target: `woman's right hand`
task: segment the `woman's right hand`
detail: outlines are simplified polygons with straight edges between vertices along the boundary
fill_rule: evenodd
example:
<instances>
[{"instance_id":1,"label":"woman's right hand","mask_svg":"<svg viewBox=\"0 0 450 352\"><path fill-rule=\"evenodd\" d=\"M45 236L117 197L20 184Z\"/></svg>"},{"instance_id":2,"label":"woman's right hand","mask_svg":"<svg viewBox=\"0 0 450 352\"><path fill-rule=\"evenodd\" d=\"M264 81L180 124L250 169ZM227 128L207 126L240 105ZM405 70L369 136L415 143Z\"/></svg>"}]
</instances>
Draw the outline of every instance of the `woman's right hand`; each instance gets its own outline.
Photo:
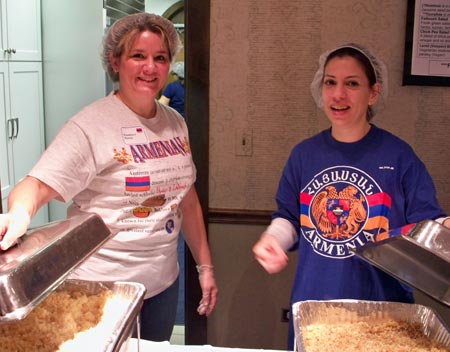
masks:
<instances>
[{"instance_id":1,"label":"woman's right hand","mask_svg":"<svg viewBox=\"0 0 450 352\"><path fill-rule=\"evenodd\" d=\"M8 214L0 214L0 250L6 250L16 243L17 239L26 233L28 227L31 219L41 206L58 196L58 193L52 188L38 179L30 176L26 176L15 186L9 195L8 200Z\"/></svg>"},{"instance_id":2,"label":"woman's right hand","mask_svg":"<svg viewBox=\"0 0 450 352\"><path fill-rule=\"evenodd\" d=\"M0 214L0 250L6 250L16 243L17 239L26 233L28 227L30 223L30 216L26 210L22 208L18 208L6 214Z\"/></svg>"},{"instance_id":3,"label":"woman's right hand","mask_svg":"<svg viewBox=\"0 0 450 352\"><path fill-rule=\"evenodd\" d=\"M288 262L288 257L276 238L268 234L263 234L260 239L253 247L253 251L255 258L266 271L271 274L279 272L287 266Z\"/></svg>"}]
</instances>

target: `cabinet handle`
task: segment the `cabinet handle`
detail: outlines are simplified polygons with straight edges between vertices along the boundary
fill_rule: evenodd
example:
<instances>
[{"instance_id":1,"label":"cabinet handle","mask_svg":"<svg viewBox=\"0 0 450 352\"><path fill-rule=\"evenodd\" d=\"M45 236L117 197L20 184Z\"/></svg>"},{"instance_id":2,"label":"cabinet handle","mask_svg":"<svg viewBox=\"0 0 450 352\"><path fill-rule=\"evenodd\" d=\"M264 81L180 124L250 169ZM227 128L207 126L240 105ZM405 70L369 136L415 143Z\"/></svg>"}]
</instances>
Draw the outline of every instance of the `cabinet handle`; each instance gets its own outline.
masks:
<instances>
[{"instance_id":1,"label":"cabinet handle","mask_svg":"<svg viewBox=\"0 0 450 352\"><path fill-rule=\"evenodd\" d=\"M8 54L14 54L16 53L16 49L12 48L7 48L9 49L4 49L4 52Z\"/></svg>"},{"instance_id":2,"label":"cabinet handle","mask_svg":"<svg viewBox=\"0 0 450 352\"><path fill-rule=\"evenodd\" d=\"M16 53L16 49L12 48L10 50L12 54L15 54Z\"/></svg>"},{"instance_id":3,"label":"cabinet handle","mask_svg":"<svg viewBox=\"0 0 450 352\"><path fill-rule=\"evenodd\" d=\"M10 140L14 138L15 132L15 126L14 119L9 119L7 120L8 124L8 133L9 131L8 137Z\"/></svg>"},{"instance_id":4,"label":"cabinet handle","mask_svg":"<svg viewBox=\"0 0 450 352\"><path fill-rule=\"evenodd\" d=\"M14 121L16 126L14 138L17 138L18 137L19 129L19 118L15 118L13 119Z\"/></svg>"},{"instance_id":5,"label":"cabinet handle","mask_svg":"<svg viewBox=\"0 0 450 352\"><path fill-rule=\"evenodd\" d=\"M10 140L18 137L19 129L19 119L17 118L11 118L13 119L8 119L8 128L9 136L8 136Z\"/></svg>"}]
</instances>

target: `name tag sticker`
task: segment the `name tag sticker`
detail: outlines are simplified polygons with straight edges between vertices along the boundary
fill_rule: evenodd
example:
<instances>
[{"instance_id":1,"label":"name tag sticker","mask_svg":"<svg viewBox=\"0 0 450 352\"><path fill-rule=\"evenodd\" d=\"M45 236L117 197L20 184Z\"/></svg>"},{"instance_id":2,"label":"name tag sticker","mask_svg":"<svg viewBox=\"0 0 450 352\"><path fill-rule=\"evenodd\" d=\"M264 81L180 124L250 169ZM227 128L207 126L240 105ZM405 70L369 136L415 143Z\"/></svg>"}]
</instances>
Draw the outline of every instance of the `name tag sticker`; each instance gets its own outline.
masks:
<instances>
[{"instance_id":1,"label":"name tag sticker","mask_svg":"<svg viewBox=\"0 0 450 352\"><path fill-rule=\"evenodd\" d=\"M135 127L124 127L120 130L122 130L122 137L125 144L130 145L140 144L144 144L148 142L148 140L143 128L139 126Z\"/></svg>"}]
</instances>

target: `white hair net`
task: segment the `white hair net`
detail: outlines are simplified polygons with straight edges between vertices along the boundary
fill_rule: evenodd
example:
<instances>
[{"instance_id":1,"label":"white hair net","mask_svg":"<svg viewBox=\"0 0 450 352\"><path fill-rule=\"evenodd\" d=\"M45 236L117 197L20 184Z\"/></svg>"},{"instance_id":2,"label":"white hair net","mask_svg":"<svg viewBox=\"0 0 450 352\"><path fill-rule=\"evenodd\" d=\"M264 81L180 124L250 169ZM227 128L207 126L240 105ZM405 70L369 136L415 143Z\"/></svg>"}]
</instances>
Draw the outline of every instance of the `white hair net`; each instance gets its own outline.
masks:
<instances>
[{"instance_id":1,"label":"white hair net","mask_svg":"<svg viewBox=\"0 0 450 352\"><path fill-rule=\"evenodd\" d=\"M326 64L330 55L331 54L341 49L348 48L353 49L359 52L367 58L371 65L375 75L376 83L380 83L381 87L379 96L376 102L372 105L368 107L368 119L370 120L380 109L384 105L384 101L388 95L388 75L386 66L383 61L378 58L366 48L354 43L346 43L334 49L327 51L320 55L319 60L319 67L314 77L310 87L312 96L320 109L323 109L322 91L323 77Z\"/></svg>"},{"instance_id":2,"label":"white hair net","mask_svg":"<svg viewBox=\"0 0 450 352\"><path fill-rule=\"evenodd\" d=\"M172 72L177 75L180 79L184 79L184 62L180 61L176 61L172 66L171 72Z\"/></svg>"}]
</instances>

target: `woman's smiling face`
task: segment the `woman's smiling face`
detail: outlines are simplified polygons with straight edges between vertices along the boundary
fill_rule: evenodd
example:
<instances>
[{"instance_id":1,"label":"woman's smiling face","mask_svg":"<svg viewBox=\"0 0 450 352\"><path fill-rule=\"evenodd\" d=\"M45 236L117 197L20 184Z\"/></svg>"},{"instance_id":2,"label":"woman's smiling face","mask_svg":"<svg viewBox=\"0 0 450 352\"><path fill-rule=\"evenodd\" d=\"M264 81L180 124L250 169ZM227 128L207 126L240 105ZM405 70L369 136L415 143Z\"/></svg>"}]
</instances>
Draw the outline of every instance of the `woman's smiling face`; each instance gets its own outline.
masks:
<instances>
[{"instance_id":1,"label":"woman's smiling face","mask_svg":"<svg viewBox=\"0 0 450 352\"><path fill-rule=\"evenodd\" d=\"M119 59L112 59L112 66L119 73L120 89L121 94L128 96L146 96L150 99L154 99L163 87L167 79L170 67L170 55L166 44L161 35L148 31L139 33L128 52L124 52Z\"/></svg>"},{"instance_id":2,"label":"woman's smiling face","mask_svg":"<svg viewBox=\"0 0 450 352\"><path fill-rule=\"evenodd\" d=\"M377 82L372 88L369 84L369 80L360 62L354 58L349 56L335 57L329 60L325 67L322 88L322 97L324 105L324 110L333 127L358 127L368 123L367 118L368 106L374 104L378 96L379 86Z\"/></svg>"}]
</instances>

